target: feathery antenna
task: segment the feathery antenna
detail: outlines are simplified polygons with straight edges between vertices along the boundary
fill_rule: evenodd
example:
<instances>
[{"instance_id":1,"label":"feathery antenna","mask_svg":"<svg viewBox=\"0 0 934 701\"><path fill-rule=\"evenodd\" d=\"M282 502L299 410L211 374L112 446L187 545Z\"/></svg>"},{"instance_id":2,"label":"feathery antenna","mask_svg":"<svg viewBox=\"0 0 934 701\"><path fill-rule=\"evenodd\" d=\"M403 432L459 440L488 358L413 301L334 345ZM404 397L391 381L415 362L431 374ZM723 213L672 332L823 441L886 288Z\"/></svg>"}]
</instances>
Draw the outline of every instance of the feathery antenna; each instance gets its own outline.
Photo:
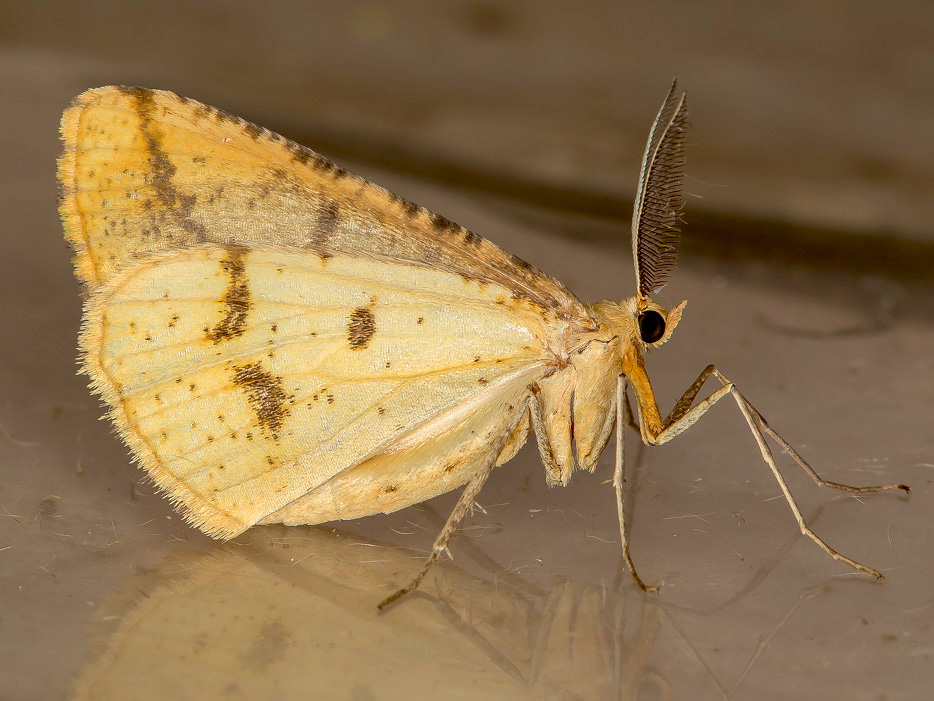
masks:
<instances>
[{"instance_id":1,"label":"feathery antenna","mask_svg":"<svg viewBox=\"0 0 934 701\"><path fill-rule=\"evenodd\" d=\"M685 140L688 115L685 94L679 96L675 79L650 132L643 160L632 220L632 235L633 255L638 293L643 298L664 286L676 265L681 222L679 213L682 205L682 179L685 162Z\"/></svg>"}]
</instances>

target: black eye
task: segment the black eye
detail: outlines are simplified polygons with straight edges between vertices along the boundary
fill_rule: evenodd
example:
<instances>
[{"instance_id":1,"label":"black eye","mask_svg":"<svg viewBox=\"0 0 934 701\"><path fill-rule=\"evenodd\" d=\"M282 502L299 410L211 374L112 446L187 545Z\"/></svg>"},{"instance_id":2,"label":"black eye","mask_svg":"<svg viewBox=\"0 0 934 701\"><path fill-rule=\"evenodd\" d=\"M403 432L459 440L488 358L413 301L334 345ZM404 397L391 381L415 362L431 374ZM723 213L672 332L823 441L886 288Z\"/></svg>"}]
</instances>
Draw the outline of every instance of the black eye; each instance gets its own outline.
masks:
<instances>
[{"instance_id":1,"label":"black eye","mask_svg":"<svg viewBox=\"0 0 934 701\"><path fill-rule=\"evenodd\" d=\"M663 317L657 312L653 310L649 310L639 315L639 325L641 338L646 343L654 343L661 339L665 331L665 322Z\"/></svg>"}]
</instances>

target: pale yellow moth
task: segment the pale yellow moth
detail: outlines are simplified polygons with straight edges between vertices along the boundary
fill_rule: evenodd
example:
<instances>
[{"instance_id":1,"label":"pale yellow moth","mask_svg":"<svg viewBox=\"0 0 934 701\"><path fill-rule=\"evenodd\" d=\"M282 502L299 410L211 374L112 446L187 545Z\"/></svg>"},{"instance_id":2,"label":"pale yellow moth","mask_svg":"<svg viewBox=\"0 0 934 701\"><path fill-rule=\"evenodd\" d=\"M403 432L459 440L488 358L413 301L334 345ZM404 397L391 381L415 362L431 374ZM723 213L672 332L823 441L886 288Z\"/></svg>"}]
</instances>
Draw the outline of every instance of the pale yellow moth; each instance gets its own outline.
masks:
<instances>
[{"instance_id":1,"label":"pale yellow moth","mask_svg":"<svg viewBox=\"0 0 934 701\"><path fill-rule=\"evenodd\" d=\"M626 389L634 389L642 440L649 445L663 444L689 427L723 396L733 395L803 532L834 558L881 579L881 573L835 552L807 527L764 442L769 435L818 483L857 494L907 486L851 487L822 480L711 364L662 420L643 363L643 353L665 344L678 324L685 302L667 311L648 296L668 281L677 253L687 111L684 97L673 84L649 135L634 209L632 236L637 293L629 299L584 305L558 281L468 230L347 172L321 156L266 129L173 93L133 87L104 87L81 94L62 116L63 153L59 160L61 216L87 296L79 346L83 367L136 460L192 524L215 538L230 539L256 524L312 524L397 510L467 484L420 574L380 606L415 588L470 508L493 467L508 461L534 431L549 485L566 485L575 467L592 471L615 426L617 438L615 484L623 552L632 577L646 590L630 559L623 508L623 437L626 424L635 426ZM723 385L695 406L693 401L711 374Z\"/></svg>"}]
</instances>

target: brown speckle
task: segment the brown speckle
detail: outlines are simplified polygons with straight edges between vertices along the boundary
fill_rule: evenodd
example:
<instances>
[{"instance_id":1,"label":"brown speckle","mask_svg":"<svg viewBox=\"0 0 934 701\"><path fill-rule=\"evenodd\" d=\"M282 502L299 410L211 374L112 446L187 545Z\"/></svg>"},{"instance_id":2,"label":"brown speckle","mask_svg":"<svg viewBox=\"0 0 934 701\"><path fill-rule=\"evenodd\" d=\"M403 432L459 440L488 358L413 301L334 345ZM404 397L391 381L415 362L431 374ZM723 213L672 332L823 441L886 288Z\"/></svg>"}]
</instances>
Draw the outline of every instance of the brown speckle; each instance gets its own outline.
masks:
<instances>
[{"instance_id":1,"label":"brown speckle","mask_svg":"<svg viewBox=\"0 0 934 701\"><path fill-rule=\"evenodd\" d=\"M376 331L375 318L371 310L366 307L359 307L352 312L349 318L348 325L348 340L351 348L355 350L365 349L372 338Z\"/></svg>"},{"instance_id":2,"label":"brown speckle","mask_svg":"<svg viewBox=\"0 0 934 701\"><path fill-rule=\"evenodd\" d=\"M293 160L300 164L304 164L308 162L310 158L314 155L310 150L296 143L289 141L286 145L292 156Z\"/></svg>"},{"instance_id":3,"label":"brown speckle","mask_svg":"<svg viewBox=\"0 0 934 701\"><path fill-rule=\"evenodd\" d=\"M265 371L258 362L240 366L233 366L233 382L245 391L248 401L256 416L261 431L274 440L277 440L284 418L289 414L288 403L295 398L286 395L281 378ZM247 437L252 437L248 432Z\"/></svg>"},{"instance_id":4,"label":"brown speckle","mask_svg":"<svg viewBox=\"0 0 934 701\"><path fill-rule=\"evenodd\" d=\"M388 193L390 199L399 206L407 217L413 217L423 209L418 205L394 193Z\"/></svg>"},{"instance_id":5,"label":"brown speckle","mask_svg":"<svg viewBox=\"0 0 934 701\"><path fill-rule=\"evenodd\" d=\"M513 254L509 254L509 258L511 263L518 269L526 273L531 273L537 270L529 263L524 260Z\"/></svg>"},{"instance_id":6,"label":"brown speckle","mask_svg":"<svg viewBox=\"0 0 934 701\"><path fill-rule=\"evenodd\" d=\"M244 130L251 139L255 141L262 135L265 130L263 128L256 125L252 123L247 122L244 126Z\"/></svg>"},{"instance_id":7,"label":"brown speckle","mask_svg":"<svg viewBox=\"0 0 934 701\"><path fill-rule=\"evenodd\" d=\"M461 227L448 219L440 215L432 213L430 216L430 220L433 227L440 233L446 233L459 231Z\"/></svg>"}]
</instances>

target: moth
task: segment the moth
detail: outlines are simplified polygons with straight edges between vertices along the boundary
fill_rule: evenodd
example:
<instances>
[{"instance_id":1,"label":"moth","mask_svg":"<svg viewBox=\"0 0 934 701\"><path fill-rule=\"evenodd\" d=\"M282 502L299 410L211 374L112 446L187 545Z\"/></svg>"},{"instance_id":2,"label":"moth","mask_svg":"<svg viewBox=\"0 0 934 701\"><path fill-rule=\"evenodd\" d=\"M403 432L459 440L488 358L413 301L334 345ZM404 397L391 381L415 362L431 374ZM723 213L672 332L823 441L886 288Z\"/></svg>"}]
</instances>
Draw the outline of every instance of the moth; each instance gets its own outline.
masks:
<instances>
[{"instance_id":1,"label":"moth","mask_svg":"<svg viewBox=\"0 0 934 701\"><path fill-rule=\"evenodd\" d=\"M214 538L231 539L256 524L313 524L394 511L463 486L460 498L419 573L380 607L414 589L441 553L494 467L508 461L534 432L549 485L567 485L575 468L592 471L616 429L615 487L623 555L636 585L647 591L629 556L623 495L624 431L630 424L648 446L665 443L688 428L722 397L733 397L804 533L835 559L881 579L883 574L836 552L807 527L765 443L768 435L820 484L855 494L909 488L899 484L856 488L823 480L712 364L703 370L665 419L661 416L644 366L643 355L669 341L686 303L665 309L649 296L665 284L675 266L679 240L687 110L684 94L673 83L649 133L631 222L636 294L628 299L584 304L560 282L479 235L355 175L301 145L230 114L169 92L135 87L103 87L80 94L62 116L63 154L59 157L60 212L86 298L79 340L81 368L133 456L191 524ZM716 392L694 403L710 377L721 383Z\"/></svg>"}]
</instances>

